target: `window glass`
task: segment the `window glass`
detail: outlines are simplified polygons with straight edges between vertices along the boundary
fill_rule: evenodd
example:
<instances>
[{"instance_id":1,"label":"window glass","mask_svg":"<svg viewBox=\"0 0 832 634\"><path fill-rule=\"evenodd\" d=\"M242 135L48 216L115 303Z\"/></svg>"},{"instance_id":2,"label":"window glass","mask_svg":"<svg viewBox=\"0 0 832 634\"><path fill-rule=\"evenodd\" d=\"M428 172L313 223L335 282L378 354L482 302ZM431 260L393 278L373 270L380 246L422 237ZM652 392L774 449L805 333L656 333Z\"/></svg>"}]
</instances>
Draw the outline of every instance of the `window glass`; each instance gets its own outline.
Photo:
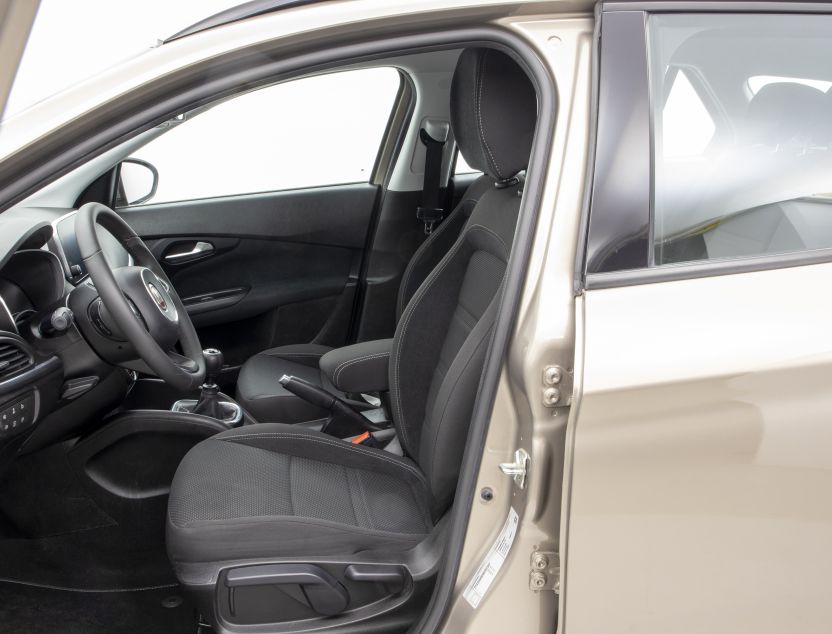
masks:
<instances>
[{"instance_id":1,"label":"window glass","mask_svg":"<svg viewBox=\"0 0 832 634\"><path fill-rule=\"evenodd\" d=\"M190 118L186 118L136 152L133 158L149 162L159 173L158 189L147 204L357 182L369 180L400 84L399 72L389 67L333 73L291 81L254 91L226 101Z\"/></svg>"},{"instance_id":2,"label":"window glass","mask_svg":"<svg viewBox=\"0 0 832 634\"><path fill-rule=\"evenodd\" d=\"M764 75L757 75L749 78L748 83L749 89L752 95L756 95L762 88L770 84L779 83L797 83L815 88L823 92L827 92L832 85L832 81L815 80L799 77L791 77Z\"/></svg>"},{"instance_id":3,"label":"window glass","mask_svg":"<svg viewBox=\"0 0 832 634\"><path fill-rule=\"evenodd\" d=\"M686 72L682 70L676 74L670 89L669 95L662 113L662 128L664 132L662 142L663 155L666 159L690 157L702 155L713 137L715 129L714 122L690 81Z\"/></svg>"},{"instance_id":4,"label":"window glass","mask_svg":"<svg viewBox=\"0 0 832 634\"><path fill-rule=\"evenodd\" d=\"M479 172L467 164L461 152L457 151L457 154L455 166L455 175L460 175L476 173Z\"/></svg>"},{"instance_id":5,"label":"window glass","mask_svg":"<svg viewBox=\"0 0 832 634\"><path fill-rule=\"evenodd\" d=\"M694 15L664 14L649 17L653 137L653 231L656 265L699 260L748 257L832 247L832 93L832 64L832 16L701 14Z\"/></svg>"}]
</instances>

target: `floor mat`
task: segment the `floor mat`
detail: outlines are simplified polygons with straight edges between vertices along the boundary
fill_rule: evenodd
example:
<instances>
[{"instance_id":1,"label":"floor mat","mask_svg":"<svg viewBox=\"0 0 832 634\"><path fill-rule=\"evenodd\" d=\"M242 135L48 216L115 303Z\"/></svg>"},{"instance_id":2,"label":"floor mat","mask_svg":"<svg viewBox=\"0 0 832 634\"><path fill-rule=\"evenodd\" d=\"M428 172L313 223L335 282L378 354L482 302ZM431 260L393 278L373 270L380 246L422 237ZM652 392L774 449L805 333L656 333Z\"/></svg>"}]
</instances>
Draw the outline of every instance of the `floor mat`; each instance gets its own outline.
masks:
<instances>
[{"instance_id":1,"label":"floor mat","mask_svg":"<svg viewBox=\"0 0 832 634\"><path fill-rule=\"evenodd\" d=\"M56 445L17 460L0 480L0 510L9 524L13 525L18 533L30 537L45 537L74 531L115 525L115 521L99 508L87 494L69 466L65 453L67 445Z\"/></svg>"},{"instance_id":2,"label":"floor mat","mask_svg":"<svg viewBox=\"0 0 832 634\"><path fill-rule=\"evenodd\" d=\"M166 555L164 537L164 505L138 500L121 515L106 511L90 497L65 456L69 445L56 445L19 459L0 481L0 633L82 633L86 634L115 633L193 634L198 630L194 609L181 593Z\"/></svg>"},{"instance_id":3,"label":"floor mat","mask_svg":"<svg viewBox=\"0 0 832 634\"><path fill-rule=\"evenodd\" d=\"M89 497L70 466L66 456L66 446L55 445L36 453L20 458L0 482L0 513L4 530L0 531L0 581L11 581L76 590L125 590L174 584L175 580L165 552L163 513L138 500L132 518L118 523Z\"/></svg>"},{"instance_id":4,"label":"floor mat","mask_svg":"<svg viewBox=\"0 0 832 634\"><path fill-rule=\"evenodd\" d=\"M194 634L198 628L193 606L187 602L177 586L139 591L121 592L78 592L0 582L0 633L51 634L58 632L66 634L146 634Z\"/></svg>"},{"instance_id":5,"label":"floor mat","mask_svg":"<svg viewBox=\"0 0 832 634\"><path fill-rule=\"evenodd\" d=\"M0 539L0 581L13 581L83 590L125 590L153 586L175 584L175 578L167 558L163 541L144 540L117 526L111 526L40 538L14 538Z\"/></svg>"}]
</instances>

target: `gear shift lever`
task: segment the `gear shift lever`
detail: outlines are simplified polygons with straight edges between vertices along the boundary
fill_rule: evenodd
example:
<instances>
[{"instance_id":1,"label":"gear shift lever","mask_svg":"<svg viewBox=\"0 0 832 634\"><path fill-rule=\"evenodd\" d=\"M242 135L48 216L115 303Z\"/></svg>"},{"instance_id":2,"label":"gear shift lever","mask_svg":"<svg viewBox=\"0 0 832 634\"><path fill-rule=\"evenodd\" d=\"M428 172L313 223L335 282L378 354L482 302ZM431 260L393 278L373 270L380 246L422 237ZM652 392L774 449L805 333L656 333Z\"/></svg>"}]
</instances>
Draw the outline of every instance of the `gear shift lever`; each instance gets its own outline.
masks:
<instances>
[{"instance_id":1,"label":"gear shift lever","mask_svg":"<svg viewBox=\"0 0 832 634\"><path fill-rule=\"evenodd\" d=\"M210 348L203 351L206 369L205 380L201 388L199 399L181 399L172 404L171 411L192 414L197 414L213 418L222 422L231 427L236 427L244 422L244 415L241 407L226 395L220 393L217 379L220 375L224 364L223 354L218 349Z\"/></svg>"},{"instance_id":2,"label":"gear shift lever","mask_svg":"<svg viewBox=\"0 0 832 634\"><path fill-rule=\"evenodd\" d=\"M219 420L223 420L224 416L219 397L219 388L216 381L221 372L224 361L223 353L217 349L213 348L207 348L203 353L206 369L205 378L198 401L194 407L193 413L212 417Z\"/></svg>"}]
</instances>

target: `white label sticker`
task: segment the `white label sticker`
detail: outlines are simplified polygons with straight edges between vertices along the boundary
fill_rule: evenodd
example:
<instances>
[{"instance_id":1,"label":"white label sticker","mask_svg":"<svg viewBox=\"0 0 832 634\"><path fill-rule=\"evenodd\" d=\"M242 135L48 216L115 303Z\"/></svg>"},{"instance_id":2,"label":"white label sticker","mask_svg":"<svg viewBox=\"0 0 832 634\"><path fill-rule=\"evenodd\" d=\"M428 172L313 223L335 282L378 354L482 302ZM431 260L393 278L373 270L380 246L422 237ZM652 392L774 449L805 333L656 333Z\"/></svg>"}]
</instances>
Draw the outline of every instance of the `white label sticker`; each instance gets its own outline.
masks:
<instances>
[{"instance_id":1,"label":"white label sticker","mask_svg":"<svg viewBox=\"0 0 832 634\"><path fill-rule=\"evenodd\" d=\"M519 520L517 512L510 507L508 516L497 538L464 591L463 596L472 607L476 609L500 570L512 546L516 533Z\"/></svg>"}]
</instances>

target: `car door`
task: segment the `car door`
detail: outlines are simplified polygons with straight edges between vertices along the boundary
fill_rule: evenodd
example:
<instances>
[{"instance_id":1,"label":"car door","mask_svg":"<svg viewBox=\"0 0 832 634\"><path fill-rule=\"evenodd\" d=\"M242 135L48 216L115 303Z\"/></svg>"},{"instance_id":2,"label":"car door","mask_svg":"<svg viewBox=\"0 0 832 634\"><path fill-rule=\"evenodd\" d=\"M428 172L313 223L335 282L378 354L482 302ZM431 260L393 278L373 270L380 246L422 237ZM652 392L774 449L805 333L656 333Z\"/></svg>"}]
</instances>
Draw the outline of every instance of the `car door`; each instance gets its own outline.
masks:
<instances>
[{"instance_id":1,"label":"car door","mask_svg":"<svg viewBox=\"0 0 832 634\"><path fill-rule=\"evenodd\" d=\"M3 113L25 45L39 6L39 0L1 0L0 5L0 120Z\"/></svg>"},{"instance_id":2,"label":"car door","mask_svg":"<svg viewBox=\"0 0 832 634\"><path fill-rule=\"evenodd\" d=\"M152 197L137 204L124 204L117 209L160 260L192 317L204 345L221 348L232 371L254 353L279 345L308 342L337 346L348 341L364 253L381 189L377 158L388 139L397 133L389 124L394 106L402 96L400 72L391 68L370 68L313 76L251 92L168 122L169 129L136 152L130 160L152 167L159 175Z\"/></svg>"},{"instance_id":3,"label":"car door","mask_svg":"<svg viewBox=\"0 0 832 634\"><path fill-rule=\"evenodd\" d=\"M700 4L696 13L685 12L688 3L652 5L607 5L602 12L598 131L583 287L579 303L579 409L571 428L571 476L567 481L568 513L561 628L566 632L828 632L832 609L828 572L832 563L832 391L832 304L828 290L832 279L832 137L829 133L832 120L832 16L829 5L772 5L759 14L753 4Z\"/></svg>"}]
</instances>

